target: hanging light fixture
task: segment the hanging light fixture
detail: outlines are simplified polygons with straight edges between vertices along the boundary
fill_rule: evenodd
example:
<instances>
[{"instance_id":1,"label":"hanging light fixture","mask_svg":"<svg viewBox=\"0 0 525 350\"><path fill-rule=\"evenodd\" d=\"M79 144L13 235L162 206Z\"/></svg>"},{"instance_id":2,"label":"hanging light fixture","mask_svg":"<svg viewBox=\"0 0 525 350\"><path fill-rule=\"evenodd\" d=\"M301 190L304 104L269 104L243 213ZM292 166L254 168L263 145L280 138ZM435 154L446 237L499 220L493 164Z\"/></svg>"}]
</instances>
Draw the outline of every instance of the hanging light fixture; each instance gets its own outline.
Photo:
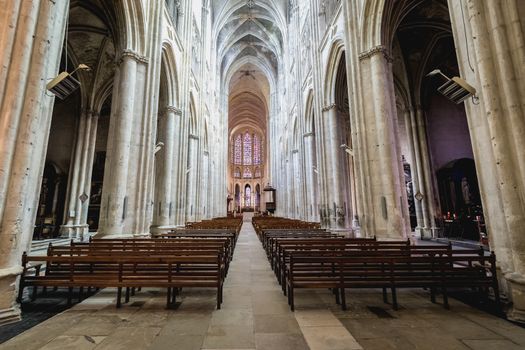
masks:
<instances>
[{"instance_id":1,"label":"hanging light fixture","mask_svg":"<svg viewBox=\"0 0 525 350\"><path fill-rule=\"evenodd\" d=\"M454 77L450 78L444 74L437 68L426 75L428 77L439 75L445 79L445 81L442 85L438 87L438 92L451 101L457 104L461 103L468 98L471 97L473 98L473 102L476 102L477 98L475 95L477 90L469 84L463 79L459 77Z\"/></svg>"},{"instance_id":2,"label":"hanging light fixture","mask_svg":"<svg viewBox=\"0 0 525 350\"><path fill-rule=\"evenodd\" d=\"M80 81L72 76L77 70L90 70L90 67L84 64L80 64L75 70L70 73L66 71L62 72L56 77L49 82L46 86L47 90L48 90L60 99L63 100L80 87Z\"/></svg>"}]
</instances>

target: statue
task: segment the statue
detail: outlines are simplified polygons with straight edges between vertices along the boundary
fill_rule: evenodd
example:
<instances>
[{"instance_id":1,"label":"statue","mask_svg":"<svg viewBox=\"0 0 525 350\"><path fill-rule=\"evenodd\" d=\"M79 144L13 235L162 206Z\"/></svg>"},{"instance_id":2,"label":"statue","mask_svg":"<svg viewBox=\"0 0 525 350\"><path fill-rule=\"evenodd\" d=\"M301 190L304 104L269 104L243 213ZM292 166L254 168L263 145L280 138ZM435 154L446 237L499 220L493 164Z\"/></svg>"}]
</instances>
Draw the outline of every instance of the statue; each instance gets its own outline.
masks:
<instances>
[{"instance_id":1,"label":"statue","mask_svg":"<svg viewBox=\"0 0 525 350\"><path fill-rule=\"evenodd\" d=\"M461 187L463 199L465 204L467 205L471 203L471 197L470 190L467 178L465 177L463 177L461 183Z\"/></svg>"}]
</instances>

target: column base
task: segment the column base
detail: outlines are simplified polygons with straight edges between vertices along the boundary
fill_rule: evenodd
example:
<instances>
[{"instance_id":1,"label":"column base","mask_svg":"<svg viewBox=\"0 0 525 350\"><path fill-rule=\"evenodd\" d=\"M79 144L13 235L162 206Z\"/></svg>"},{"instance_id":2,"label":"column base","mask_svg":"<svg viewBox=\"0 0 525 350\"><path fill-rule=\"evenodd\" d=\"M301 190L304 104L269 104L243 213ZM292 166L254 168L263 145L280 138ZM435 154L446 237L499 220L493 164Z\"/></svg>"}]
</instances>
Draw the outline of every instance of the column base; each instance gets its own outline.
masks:
<instances>
[{"instance_id":1,"label":"column base","mask_svg":"<svg viewBox=\"0 0 525 350\"><path fill-rule=\"evenodd\" d=\"M504 276L507 282L508 289L508 297L511 302L511 306L509 310L507 310L507 317L508 319L516 322L525 323L525 276L517 273L509 273Z\"/></svg>"},{"instance_id":2,"label":"column base","mask_svg":"<svg viewBox=\"0 0 525 350\"><path fill-rule=\"evenodd\" d=\"M66 238L75 239L82 241L83 240L88 236L89 232L89 225L85 224L77 225L71 225L65 224L67 225L62 225L60 228L60 233L62 238Z\"/></svg>"},{"instance_id":3,"label":"column base","mask_svg":"<svg viewBox=\"0 0 525 350\"><path fill-rule=\"evenodd\" d=\"M18 322L22 320L20 306L16 305L12 307L7 309L0 309L0 326L6 325L12 323Z\"/></svg>"},{"instance_id":4,"label":"column base","mask_svg":"<svg viewBox=\"0 0 525 350\"><path fill-rule=\"evenodd\" d=\"M436 233L438 232L433 232L438 229L434 228L422 227L419 226L415 228L416 238L418 235L420 239L425 240L432 239L430 238L436 237Z\"/></svg>"},{"instance_id":5,"label":"column base","mask_svg":"<svg viewBox=\"0 0 525 350\"><path fill-rule=\"evenodd\" d=\"M16 322L21 320L21 311L19 305L16 301L16 297L18 292L18 286L19 276L22 272L22 266L16 266L5 269L0 269L0 326L6 324Z\"/></svg>"}]
</instances>

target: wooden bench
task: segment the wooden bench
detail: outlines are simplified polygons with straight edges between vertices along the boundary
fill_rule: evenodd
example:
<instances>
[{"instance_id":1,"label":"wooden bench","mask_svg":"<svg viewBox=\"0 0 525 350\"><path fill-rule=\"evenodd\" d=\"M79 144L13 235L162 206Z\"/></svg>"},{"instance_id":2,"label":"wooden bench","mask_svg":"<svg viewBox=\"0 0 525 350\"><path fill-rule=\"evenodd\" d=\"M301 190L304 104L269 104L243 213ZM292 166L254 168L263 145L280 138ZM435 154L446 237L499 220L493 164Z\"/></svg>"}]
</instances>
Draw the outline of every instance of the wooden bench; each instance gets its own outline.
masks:
<instances>
[{"instance_id":1,"label":"wooden bench","mask_svg":"<svg viewBox=\"0 0 525 350\"><path fill-rule=\"evenodd\" d=\"M393 308L398 309L396 289L401 288L427 288L431 290L431 300L435 303L435 292L437 288L442 291L444 307L448 308L448 289L455 288L483 288L488 294L488 288L492 288L499 305L499 293L496 274L495 257L493 253L489 256L480 255L476 253L468 254L464 251L457 255L438 254L430 255L419 254L415 256L386 256L380 251L368 252L360 254L352 253L352 255L330 256L325 254L300 252L291 254L289 264L286 273L286 283L288 299L292 312L294 308L294 288L330 288L334 290L337 303L341 302L342 308L346 310L346 302L345 289L358 288L383 288L383 301L387 301L386 289L391 289Z\"/></svg>"},{"instance_id":2,"label":"wooden bench","mask_svg":"<svg viewBox=\"0 0 525 350\"><path fill-rule=\"evenodd\" d=\"M195 254L176 256L172 255L144 256L138 256L131 253L124 253L112 256L94 256L90 255L72 256L27 256L24 252L22 260L24 271L20 279L19 296L20 300L25 287L65 287L69 289L68 303L71 303L71 293L73 288L93 287L98 288L117 287L117 307L121 307L122 288L126 288L126 301L129 301L129 288L150 287L168 288L167 303L168 307L175 302L175 290L185 287L217 287L217 306L219 310L222 300L222 287L224 279L224 269L223 258L220 254L210 255ZM60 266L60 269L44 275L27 275L27 266L31 263L45 264L49 266Z\"/></svg>"}]
</instances>

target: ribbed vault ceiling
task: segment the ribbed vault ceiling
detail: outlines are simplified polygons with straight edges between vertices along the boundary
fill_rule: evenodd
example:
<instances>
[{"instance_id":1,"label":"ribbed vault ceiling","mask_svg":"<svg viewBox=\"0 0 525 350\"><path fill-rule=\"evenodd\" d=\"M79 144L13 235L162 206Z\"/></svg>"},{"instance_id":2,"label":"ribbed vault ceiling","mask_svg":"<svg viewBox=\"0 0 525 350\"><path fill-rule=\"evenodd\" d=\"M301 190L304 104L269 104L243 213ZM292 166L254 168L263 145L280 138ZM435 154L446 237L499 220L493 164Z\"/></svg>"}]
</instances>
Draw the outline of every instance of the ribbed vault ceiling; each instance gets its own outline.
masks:
<instances>
[{"instance_id":1,"label":"ribbed vault ceiling","mask_svg":"<svg viewBox=\"0 0 525 350\"><path fill-rule=\"evenodd\" d=\"M269 102L270 92L280 70L283 45L282 29L285 16L286 0L231 0L229 1L213 1L215 43L223 88L229 92L229 126L230 132L246 126L251 126L266 134L266 128L269 111Z\"/></svg>"}]
</instances>

